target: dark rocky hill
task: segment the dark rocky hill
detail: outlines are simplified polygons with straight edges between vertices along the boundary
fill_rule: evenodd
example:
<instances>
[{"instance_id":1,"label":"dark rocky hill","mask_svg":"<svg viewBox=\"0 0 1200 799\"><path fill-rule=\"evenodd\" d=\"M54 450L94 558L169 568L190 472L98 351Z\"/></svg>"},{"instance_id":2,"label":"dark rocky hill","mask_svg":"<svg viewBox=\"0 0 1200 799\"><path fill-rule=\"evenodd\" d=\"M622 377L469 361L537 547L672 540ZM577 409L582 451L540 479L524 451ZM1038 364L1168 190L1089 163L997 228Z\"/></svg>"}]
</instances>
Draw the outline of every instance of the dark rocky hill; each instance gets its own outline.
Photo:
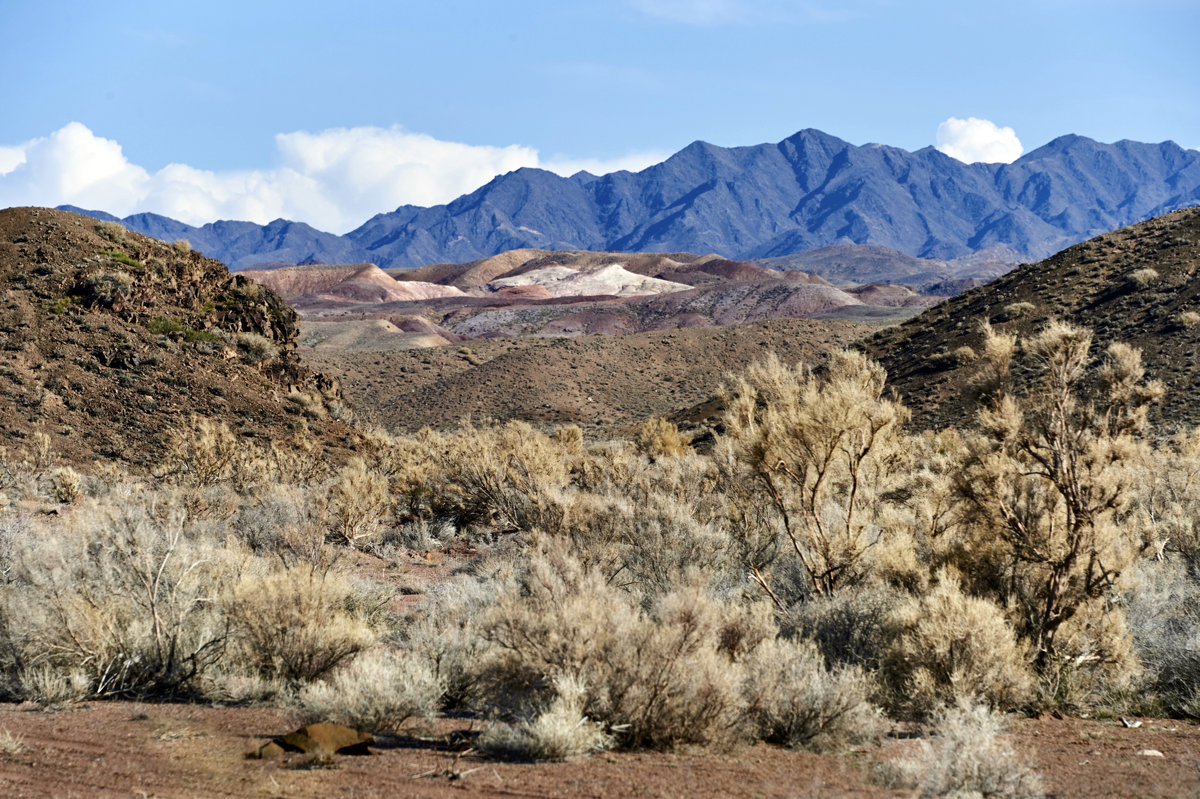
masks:
<instances>
[{"instance_id":1,"label":"dark rocky hill","mask_svg":"<svg viewBox=\"0 0 1200 799\"><path fill-rule=\"evenodd\" d=\"M346 263L371 261L385 268L471 261L519 248L660 252L711 252L739 260L782 256L833 245L878 245L920 258L951 259L991 250L1012 251L1025 258L1041 257L1091 236L1200 202L1200 154L1169 142L1150 144L1126 141L1106 145L1080 136L1063 136L1009 164L964 164L930 147L915 152L879 145L856 146L817 130L803 130L779 143L727 148L697 141L665 161L635 174L623 171L599 177L582 171L568 179L540 169L517 169L446 205L429 208L406 206L376 216L343 238L280 220L263 227L222 221L196 229L149 214L124 220L131 229L164 238L187 238L195 247L240 269L259 261Z\"/></svg>"},{"instance_id":2,"label":"dark rocky hill","mask_svg":"<svg viewBox=\"0 0 1200 799\"><path fill-rule=\"evenodd\" d=\"M307 423L336 458L351 431L329 416L341 408L337 383L312 372L296 358L297 316L277 295L202 255L124 230L122 226L56 210L14 207L0 212L0 389L0 442L11 450L26 449L37 431L49 435L52 447L66 462L87 465L94 459L123 461L140 469L153 469L168 430L195 414L222 419L243 437L260 439L260 444L288 440Z\"/></svg>"},{"instance_id":3,"label":"dark rocky hill","mask_svg":"<svg viewBox=\"0 0 1200 799\"><path fill-rule=\"evenodd\" d=\"M978 326L986 320L1000 330L1027 336L1053 318L1094 329L1093 347L1097 356L1114 340L1141 348L1149 376L1162 380L1168 391L1162 403L1151 412L1160 433L1200 423L1200 285L1200 208L1190 208L1109 233L1067 249L1043 261L1022 266L988 284L948 300L895 327L881 331L863 343L864 348L887 368L890 385L914 411L914 424L931 427L968 422L974 410L962 400L971 369L969 348L978 352L982 339Z\"/></svg>"}]
</instances>

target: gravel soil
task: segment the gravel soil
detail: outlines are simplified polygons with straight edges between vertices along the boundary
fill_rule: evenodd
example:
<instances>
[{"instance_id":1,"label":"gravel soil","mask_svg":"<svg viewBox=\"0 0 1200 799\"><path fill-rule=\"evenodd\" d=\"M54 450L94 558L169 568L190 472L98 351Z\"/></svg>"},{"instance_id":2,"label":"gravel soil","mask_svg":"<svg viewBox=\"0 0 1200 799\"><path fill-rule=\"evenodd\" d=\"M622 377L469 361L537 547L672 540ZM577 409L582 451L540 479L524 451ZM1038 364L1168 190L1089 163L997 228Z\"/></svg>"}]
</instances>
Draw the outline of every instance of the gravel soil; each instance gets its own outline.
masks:
<instances>
[{"instance_id":1,"label":"gravel soil","mask_svg":"<svg viewBox=\"0 0 1200 799\"><path fill-rule=\"evenodd\" d=\"M879 763L908 754L920 744L911 737L890 737L881 744L839 755L817 755L758 744L724 751L608 753L562 763L515 763L484 760L457 743L470 724L460 720L440 720L435 728L377 742L371 757L337 756L332 763L318 763L301 754L273 760L246 759L246 753L300 724L287 710L263 708L218 708L195 705L98 701L51 712L28 705L0 705L0 735L18 743L0 754L0 795L8 797L419 797L512 796L535 797L834 797L909 796L911 792L890 790L871 781ZM1186 722L1143 719L1140 728L1127 728L1119 721L1044 718L1015 720L1011 732L1015 747L1033 757L1049 795L1057 797L1171 797L1200 795L1200 728ZM1138 754L1153 749L1163 756Z\"/></svg>"}]
</instances>

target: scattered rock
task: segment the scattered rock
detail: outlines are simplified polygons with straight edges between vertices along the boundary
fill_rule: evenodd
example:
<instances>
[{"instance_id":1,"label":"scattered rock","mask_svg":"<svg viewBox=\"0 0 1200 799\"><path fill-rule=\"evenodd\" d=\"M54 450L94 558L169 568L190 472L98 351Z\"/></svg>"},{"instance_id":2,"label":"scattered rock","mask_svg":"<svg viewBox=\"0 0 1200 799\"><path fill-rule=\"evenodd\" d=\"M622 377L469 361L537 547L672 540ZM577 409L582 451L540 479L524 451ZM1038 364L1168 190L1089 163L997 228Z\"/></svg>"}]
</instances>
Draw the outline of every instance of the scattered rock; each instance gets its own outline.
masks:
<instances>
[{"instance_id":1,"label":"scattered rock","mask_svg":"<svg viewBox=\"0 0 1200 799\"><path fill-rule=\"evenodd\" d=\"M326 757L336 754L347 755L370 755L369 745L374 743L374 738L370 735L342 725L326 722L320 722L308 725L288 734L278 737L247 754L249 759L265 759L281 757L288 752L294 752Z\"/></svg>"},{"instance_id":2,"label":"scattered rock","mask_svg":"<svg viewBox=\"0 0 1200 799\"><path fill-rule=\"evenodd\" d=\"M1153 749L1142 749L1144 750L1139 750L1136 754L1140 756L1152 757L1156 757L1161 758L1165 756L1161 751Z\"/></svg>"}]
</instances>

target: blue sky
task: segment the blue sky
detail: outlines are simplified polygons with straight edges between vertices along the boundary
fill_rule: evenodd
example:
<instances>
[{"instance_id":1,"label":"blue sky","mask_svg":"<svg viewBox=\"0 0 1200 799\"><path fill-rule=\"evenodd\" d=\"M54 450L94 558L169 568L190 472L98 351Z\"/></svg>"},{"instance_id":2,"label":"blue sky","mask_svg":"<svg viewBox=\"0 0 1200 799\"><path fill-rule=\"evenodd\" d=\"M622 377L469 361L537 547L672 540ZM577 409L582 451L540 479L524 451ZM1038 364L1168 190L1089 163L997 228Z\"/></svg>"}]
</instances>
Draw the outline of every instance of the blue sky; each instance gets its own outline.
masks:
<instances>
[{"instance_id":1,"label":"blue sky","mask_svg":"<svg viewBox=\"0 0 1200 799\"><path fill-rule=\"evenodd\" d=\"M965 160L1009 160L1066 132L1110 142L1124 138L1200 147L1200 4L1192 0L1056 0L992 2L913 0L449 0L414 2L95 2L58 3L1 0L0 205L72 202L121 214L150 209L195 223L221 218L297 218L339 233L402 203L431 204L448 200L511 168L536 165L562 172L645 167L699 138L726 146L778 141L804 127L818 128L856 144L880 142L912 150L933 144Z\"/></svg>"}]
</instances>

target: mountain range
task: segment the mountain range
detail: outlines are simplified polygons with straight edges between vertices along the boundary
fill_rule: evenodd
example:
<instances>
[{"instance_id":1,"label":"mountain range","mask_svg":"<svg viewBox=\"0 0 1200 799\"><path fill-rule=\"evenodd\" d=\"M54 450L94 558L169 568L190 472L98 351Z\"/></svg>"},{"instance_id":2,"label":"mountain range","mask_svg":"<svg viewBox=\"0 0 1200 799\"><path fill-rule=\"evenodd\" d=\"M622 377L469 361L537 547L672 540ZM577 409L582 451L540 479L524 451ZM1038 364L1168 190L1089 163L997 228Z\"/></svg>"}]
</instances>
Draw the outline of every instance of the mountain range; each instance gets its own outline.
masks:
<instances>
[{"instance_id":1,"label":"mountain range","mask_svg":"<svg viewBox=\"0 0 1200 799\"><path fill-rule=\"evenodd\" d=\"M876 245L926 259L950 259L996 251L1022 258L1039 258L1089 237L1200 202L1200 153L1169 142L1153 144L1125 140L1107 145L1078 135L1062 136L1008 164L965 164L929 147L913 152L878 144L858 146L809 128L777 143L728 148L697 141L660 163L636 173L621 171L599 177L583 171L568 178L530 167L510 172L447 204L430 207L405 206L377 215L344 236L319 231L304 223L279 220L267 224L221 221L196 227L148 212L118 220L131 230L164 240L187 239L194 248L239 270L259 264L372 262L386 269L468 261L519 248L714 253L733 259L775 258L833 245ZM63 207L102 219L116 219L103 212Z\"/></svg>"}]
</instances>

